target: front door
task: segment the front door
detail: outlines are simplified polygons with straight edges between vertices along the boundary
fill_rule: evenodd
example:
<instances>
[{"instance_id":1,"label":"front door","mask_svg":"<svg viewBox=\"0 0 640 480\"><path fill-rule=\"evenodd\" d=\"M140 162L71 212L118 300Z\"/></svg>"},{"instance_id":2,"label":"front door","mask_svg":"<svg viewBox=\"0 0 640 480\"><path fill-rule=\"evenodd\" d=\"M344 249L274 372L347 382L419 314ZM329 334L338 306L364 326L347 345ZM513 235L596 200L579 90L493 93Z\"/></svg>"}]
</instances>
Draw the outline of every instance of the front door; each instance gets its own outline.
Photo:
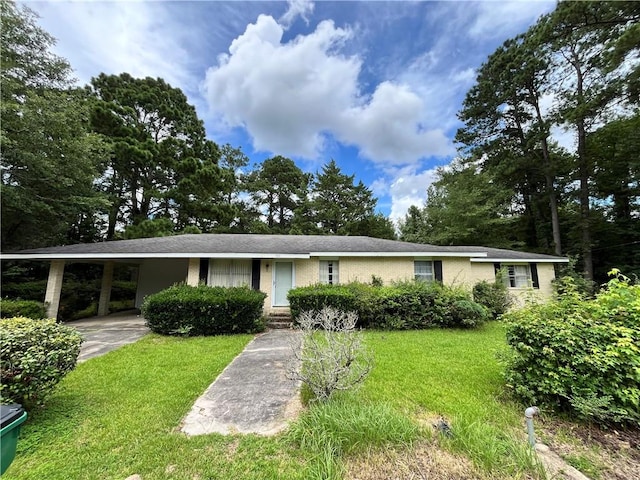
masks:
<instances>
[{"instance_id":1,"label":"front door","mask_svg":"<svg viewBox=\"0 0 640 480\"><path fill-rule=\"evenodd\" d=\"M288 292L293 286L293 262L275 262L274 270L273 289L273 306L288 306L289 304L287 297Z\"/></svg>"}]
</instances>

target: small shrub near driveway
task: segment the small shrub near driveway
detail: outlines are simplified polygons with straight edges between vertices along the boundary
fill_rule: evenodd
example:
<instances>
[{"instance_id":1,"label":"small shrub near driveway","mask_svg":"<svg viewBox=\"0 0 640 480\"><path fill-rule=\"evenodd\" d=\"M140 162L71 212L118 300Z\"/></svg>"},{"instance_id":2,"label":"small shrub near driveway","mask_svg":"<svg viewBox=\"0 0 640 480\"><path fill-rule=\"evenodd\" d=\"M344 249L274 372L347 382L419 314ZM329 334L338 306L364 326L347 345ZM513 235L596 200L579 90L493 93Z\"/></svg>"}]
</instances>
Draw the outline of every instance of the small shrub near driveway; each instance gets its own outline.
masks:
<instances>
[{"instance_id":1,"label":"small shrub near driveway","mask_svg":"<svg viewBox=\"0 0 640 480\"><path fill-rule=\"evenodd\" d=\"M142 312L150 329L158 334L194 336L245 333L254 333L264 329L262 318L263 303L266 296L263 292L252 290L247 287L221 287L176 285L146 298L142 308Z\"/></svg>"},{"instance_id":2,"label":"small shrub near driveway","mask_svg":"<svg viewBox=\"0 0 640 480\"><path fill-rule=\"evenodd\" d=\"M74 328L58 324L53 320L35 320L27 318L13 318L0 320L0 351L1 381L0 390L3 403L19 403L28 409L43 402L54 387L67 373L74 369L80 350L82 339L80 335Z\"/></svg>"},{"instance_id":3,"label":"small shrub near driveway","mask_svg":"<svg viewBox=\"0 0 640 480\"><path fill-rule=\"evenodd\" d=\"M570 280L564 281L564 292L559 299L545 304L531 305L503 316L508 322L507 339L512 351L506 358L506 380L517 396L528 404L536 404L572 412L582 418L605 423L624 423L640 425L640 285L630 285L629 280L613 270L614 277L594 300L585 300L572 285Z\"/></svg>"},{"instance_id":4,"label":"small shrub near driveway","mask_svg":"<svg viewBox=\"0 0 640 480\"><path fill-rule=\"evenodd\" d=\"M23 317L35 319L39 319L46 318L46 311L44 303L30 300L20 300L2 299L0 302L0 314L2 318L10 318Z\"/></svg>"}]
</instances>

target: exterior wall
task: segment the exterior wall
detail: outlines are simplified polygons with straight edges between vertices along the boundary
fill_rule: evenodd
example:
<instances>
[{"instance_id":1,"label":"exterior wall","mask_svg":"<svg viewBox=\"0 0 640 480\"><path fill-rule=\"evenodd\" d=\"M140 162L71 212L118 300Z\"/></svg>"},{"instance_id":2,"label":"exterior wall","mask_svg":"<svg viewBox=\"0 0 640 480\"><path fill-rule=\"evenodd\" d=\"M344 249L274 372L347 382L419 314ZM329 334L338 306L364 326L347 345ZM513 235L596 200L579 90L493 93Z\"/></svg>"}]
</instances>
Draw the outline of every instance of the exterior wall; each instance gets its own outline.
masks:
<instances>
[{"instance_id":1,"label":"exterior wall","mask_svg":"<svg viewBox=\"0 0 640 480\"><path fill-rule=\"evenodd\" d=\"M508 288L509 292L515 301L516 305L522 305L528 299L532 299L545 300L551 298L553 294L552 282L555 278L555 269L553 263L537 263L537 268L539 284L539 289L529 288ZM495 271L493 263L479 262L475 262L471 264L472 268L474 283L484 280L491 282L495 280ZM527 264L529 263L515 262L510 263L504 262L503 265L514 264Z\"/></svg>"},{"instance_id":2,"label":"exterior wall","mask_svg":"<svg viewBox=\"0 0 640 480\"><path fill-rule=\"evenodd\" d=\"M339 283L348 283L353 281L370 282L373 275L379 277L386 285L393 281L414 279L414 261L423 258L403 257L394 258L384 257L339 257ZM136 298L136 307L140 308L145 296L155 293L176 283L187 281L189 259L184 259L147 259L140 265L138 287ZM273 307L273 303L274 263L278 261L291 261L293 265L293 287L312 285L319 282L319 261L323 259L318 257L309 259L262 259L260 267L260 290L267 294L264 309L266 314L271 313L288 311L288 307ZM472 262L467 258L444 257L424 260L442 260L443 283L447 285L462 285L470 290L474 284L482 280L491 281L495 279L494 264L489 262ZM553 263L538 263L537 266L540 289L523 288L510 288L509 290L520 304L530 296L545 299L552 295L551 281L555 278Z\"/></svg>"},{"instance_id":3,"label":"exterior wall","mask_svg":"<svg viewBox=\"0 0 640 480\"><path fill-rule=\"evenodd\" d=\"M442 281L444 285L453 285L464 286L470 290L476 282L471 266L470 258L463 258L448 257L437 259L442 261L443 273L443 277Z\"/></svg>"},{"instance_id":4,"label":"exterior wall","mask_svg":"<svg viewBox=\"0 0 640 480\"><path fill-rule=\"evenodd\" d=\"M176 283L185 282L187 278L189 260L185 258L183 259L145 259L139 268L139 273L135 307L140 308L146 296L160 291L171 286Z\"/></svg>"},{"instance_id":5,"label":"exterior wall","mask_svg":"<svg viewBox=\"0 0 640 480\"><path fill-rule=\"evenodd\" d=\"M357 281L365 283L369 283L372 279L372 275L379 277L386 285L392 281L403 280L412 280L414 277L414 259L410 257L391 258L385 257L374 258L362 257L339 257L339 279L340 283L346 283ZM315 282L318 282L318 268L316 268L315 275Z\"/></svg>"}]
</instances>

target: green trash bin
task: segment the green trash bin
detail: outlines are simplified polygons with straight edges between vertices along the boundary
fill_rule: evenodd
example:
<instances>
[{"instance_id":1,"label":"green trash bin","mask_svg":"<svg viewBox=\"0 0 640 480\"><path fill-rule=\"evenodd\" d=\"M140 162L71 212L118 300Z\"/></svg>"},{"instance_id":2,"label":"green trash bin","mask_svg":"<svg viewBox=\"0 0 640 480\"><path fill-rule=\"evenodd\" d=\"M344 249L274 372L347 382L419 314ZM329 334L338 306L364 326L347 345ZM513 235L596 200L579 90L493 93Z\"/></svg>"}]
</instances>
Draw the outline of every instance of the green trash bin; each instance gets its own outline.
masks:
<instances>
[{"instance_id":1,"label":"green trash bin","mask_svg":"<svg viewBox=\"0 0 640 480\"><path fill-rule=\"evenodd\" d=\"M12 404L10 405L0 405L0 475L4 473L14 459L16 451L17 443L21 425L27 419L27 412L18 404Z\"/></svg>"}]
</instances>

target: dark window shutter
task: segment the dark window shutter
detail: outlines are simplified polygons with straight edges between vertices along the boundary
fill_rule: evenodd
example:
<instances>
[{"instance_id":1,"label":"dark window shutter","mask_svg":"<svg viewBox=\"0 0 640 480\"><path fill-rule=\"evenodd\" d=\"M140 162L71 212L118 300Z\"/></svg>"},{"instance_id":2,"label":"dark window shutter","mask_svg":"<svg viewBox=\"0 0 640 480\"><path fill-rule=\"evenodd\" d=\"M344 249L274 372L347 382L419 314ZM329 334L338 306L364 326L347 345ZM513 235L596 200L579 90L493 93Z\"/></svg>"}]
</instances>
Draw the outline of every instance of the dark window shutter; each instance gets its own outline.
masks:
<instances>
[{"instance_id":1,"label":"dark window shutter","mask_svg":"<svg viewBox=\"0 0 640 480\"><path fill-rule=\"evenodd\" d=\"M433 261L434 268L435 280L439 282L443 282L443 276L442 261L438 260Z\"/></svg>"},{"instance_id":2,"label":"dark window shutter","mask_svg":"<svg viewBox=\"0 0 640 480\"><path fill-rule=\"evenodd\" d=\"M201 258L200 260L199 275L199 279L200 283L208 284L207 283L208 277L209 263L209 259L207 258Z\"/></svg>"},{"instance_id":3,"label":"dark window shutter","mask_svg":"<svg viewBox=\"0 0 640 480\"><path fill-rule=\"evenodd\" d=\"M497 262L495 263L494 264L494 270L497 277L499 270L500 272L501 267L501 263Z\"/></svg>"},{"instance_id":4,"label":"dark window shutter","mask_svg":"<svg viewBox=\"0 0 640 480\"><path fill-rule=\"evenodd\" d=\"M260 290L260 273L261 259L252 259L252 268L251 285L253 290Z\"/></svg>"},{"instance_id":5,"label":"dark window shutter","mask_svg":"<svg viewBox=\"0 0 640 480\"><path fill-rule=\"evenodd\" d=\"M529 264L530 268L532 283L533 288L537 289L541 288L539 286L539 280L537 268L537 264L533 262Z\"/></svg>"}]
</instances>

